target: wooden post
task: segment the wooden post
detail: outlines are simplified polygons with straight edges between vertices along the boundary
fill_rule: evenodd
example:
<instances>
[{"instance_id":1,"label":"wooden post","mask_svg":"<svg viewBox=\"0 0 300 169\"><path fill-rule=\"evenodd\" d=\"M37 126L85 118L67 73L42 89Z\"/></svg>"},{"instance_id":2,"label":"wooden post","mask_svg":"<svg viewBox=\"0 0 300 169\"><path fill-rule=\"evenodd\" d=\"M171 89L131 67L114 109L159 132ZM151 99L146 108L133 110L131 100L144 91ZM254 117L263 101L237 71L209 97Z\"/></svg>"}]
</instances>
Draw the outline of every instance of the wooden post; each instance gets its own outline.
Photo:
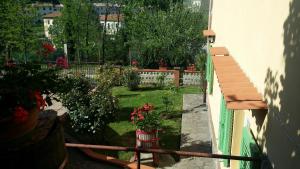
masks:
<instances>
[{"instance_id":1,"label":"wooden post","mask_svg":"<svg viewBox=\"0 0 300 169\"><path fill-rule=\"evenodd\" d=\"M176 87L179 87L180 85L180 67L174 67L174 82Z\"/></svg>"}]
</instances>

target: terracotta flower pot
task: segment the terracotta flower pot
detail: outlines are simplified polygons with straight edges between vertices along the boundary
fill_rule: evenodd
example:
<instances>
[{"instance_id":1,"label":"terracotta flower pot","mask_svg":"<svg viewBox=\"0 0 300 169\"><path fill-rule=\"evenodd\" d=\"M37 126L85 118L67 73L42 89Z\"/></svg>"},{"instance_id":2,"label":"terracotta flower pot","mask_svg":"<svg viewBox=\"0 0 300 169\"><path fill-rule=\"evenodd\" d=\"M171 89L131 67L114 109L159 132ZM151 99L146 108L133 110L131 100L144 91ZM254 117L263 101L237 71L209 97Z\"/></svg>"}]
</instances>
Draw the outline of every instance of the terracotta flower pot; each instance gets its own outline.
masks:
<instances>
[{"instance_id":1,"label":"terracotta flower pot","mask_svg":"<svg viewBox=\"0 0 300 169\"><path fill-rule=\"evenodd\" d=\"M136 146L144 148L152 148L158 146L158 132L157 130L153 130L149 132L147 131L145 131L138 129L136 131Z\"/></svg>"},{"instance_id":2,"label":"terracotta flower pot","mask_svg":"<svg viewBox=\"0 0 300 169\"><path fill-rule=\"evenodd\" d=\"M159 66L159 70L167 70L167 67Z\"/></svg>"},{"instance_id":3,"label":"terracotta flower pot","mask_svg":"<svg viewBox=\"0 0 300 169\"><path fill-rule=\"evenodd\" d=\"M0 142L4 141L3 142L15 139L24 135L32 130L36 127L38 119L38 112L40 111L34 110L33 110L29 112L28 117L25 122L16 122L13 117L11 117L5 118L0 120Z\"/></svg>"}]
</instances>

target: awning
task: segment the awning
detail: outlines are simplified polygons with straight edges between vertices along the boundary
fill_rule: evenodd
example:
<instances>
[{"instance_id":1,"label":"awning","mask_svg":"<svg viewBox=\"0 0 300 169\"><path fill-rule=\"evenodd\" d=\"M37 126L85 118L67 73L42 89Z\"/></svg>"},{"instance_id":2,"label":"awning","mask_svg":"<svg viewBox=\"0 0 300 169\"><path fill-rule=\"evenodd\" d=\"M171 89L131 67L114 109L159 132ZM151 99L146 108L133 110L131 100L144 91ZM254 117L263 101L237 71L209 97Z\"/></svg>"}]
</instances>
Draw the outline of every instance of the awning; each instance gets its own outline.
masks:
<instances>
[{"instance_id":1,"label":"awning","mask_svg":"<svg viewBox=\"0 0 300 169\"><path fill-rule=\"evenodd\" d=\"M227 49L223 47L215 47L211 49L212 59L215 71L217 75L218 81L226 103L228 109L240 110L243 109L267 109L267 104L263 100L261 95L254 86L246 75L239 66L232 56L229 56L229 53Z\"/></svg>"},{"instance_id":2,"label":"awning","mask_svg":"<svg viewBox=\"0 0 300 169\"><path fill-rule=\"evenodd\" d=\"M210 52L212 56L221 55L227 55L225 56L229 55L229 50L228 52L227 48L223 47L212 47L211 49L210 47Z\"/></svg>"}]
</instances>

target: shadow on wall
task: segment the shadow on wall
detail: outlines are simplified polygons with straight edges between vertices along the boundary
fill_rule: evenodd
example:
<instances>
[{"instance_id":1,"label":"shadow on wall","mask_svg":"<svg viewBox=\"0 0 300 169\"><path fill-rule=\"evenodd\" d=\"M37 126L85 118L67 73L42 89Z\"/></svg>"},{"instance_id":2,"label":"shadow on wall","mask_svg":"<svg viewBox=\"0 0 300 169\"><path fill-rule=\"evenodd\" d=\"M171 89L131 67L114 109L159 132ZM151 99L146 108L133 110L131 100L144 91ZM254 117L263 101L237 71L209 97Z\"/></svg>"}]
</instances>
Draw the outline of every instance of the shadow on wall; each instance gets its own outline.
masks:
<instances>
[{"instance_id":1,"label":"shadow on wall","mask_svg":"<svg viewBox=\"0 0 300 169\"><path fill-rule=\"evenodd\" d=\"M272 163L274 169L291 169L300 168L300 0L294 0L290 2L289 15L285 21L283 26L284 30L284 51L283 55L285 63L285 74L280 75L269 68L265 80L265 98L267 98L269 106L269 112L267 116L268 123L262 128L265 132L264 136L260 141L265 148Z\"/></svg>"}]
</instances>

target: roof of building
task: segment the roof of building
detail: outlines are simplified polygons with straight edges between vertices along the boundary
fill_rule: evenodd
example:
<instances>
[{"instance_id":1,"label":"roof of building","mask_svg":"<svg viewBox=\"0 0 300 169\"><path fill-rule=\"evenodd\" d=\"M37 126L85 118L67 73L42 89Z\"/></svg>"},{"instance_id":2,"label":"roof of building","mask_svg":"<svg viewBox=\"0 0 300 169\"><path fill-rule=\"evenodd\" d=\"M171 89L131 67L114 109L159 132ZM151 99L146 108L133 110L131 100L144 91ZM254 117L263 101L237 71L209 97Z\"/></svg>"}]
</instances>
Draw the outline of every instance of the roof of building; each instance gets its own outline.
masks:
<instances>
[{"instance_id":1,"label":"roof of building","mask_svg":"<svg viewBox=\"0 0 300 169\"><path fill-rule=\"evenodd\" d=\"M63 7L63 4L54 4L54 5L51 3L33 3L32 6L35 7L54 7L52 6L57 7Z\"/></svg>"},{"instance_id":2,"label":"roof of building","mask_svg":"<svg viewBox=\"0 0 300 169\"><path fill-rule=\"evenodd\" d=\"M212 47L214 48L210 48L210 51L211 55L227 55L225 56L229 55L229 50L228 52L227 48L223 47Z\"/></svg>"},{"instance_id":3,"label":"roof of building","mask_svg":"<svg viewBox=\"0 0 300 169\"><path fill-rule=\"evenodd\" d=\"M214 47L210 49L212 56L213 65L215 70L222 93L226 102L227 108L236 110L241 109L267 109L267 105L262 96L257 90L243 71L239 66L232 56L230 56L227 49L223 47Z\"/></svg>"},{"instance_id":4,"label":"roof of building","mask_svg":"<svg viewBox=\"0 0 300 169\"><path fill-rule=\"evenodd\" d=\"M53 18L61 16L61 12L57 11L55 12L54 12L44 15L43 18Z\"/></svg>"},{"instance_id":5,"label":"roof of building","mask_svg":"<svg viewBox=\"0 0 300 169\"><path fill-rule=\"evenodd\" d=\"M94 6L100 6L98 7L103 6L109 5L107 6L112 6L114 4L109 3L105 4L107 3L93 3Z\"/></svg>"},{"instance_id":6,"label":"roof of building","mask_svg":"<svg viewBox=\"0 0 300 169\"><path fill-rule=\"evenodd\" d=\"M118 22L118 14L111 14L107 15L107 21L111 21ZM99 15L100 21L105 21L105 15L100 15L100 17ZM119 21L123 21L124 20L124 16L122 15L123 14L119 15Z\"/></svg>"}]
</instances>

